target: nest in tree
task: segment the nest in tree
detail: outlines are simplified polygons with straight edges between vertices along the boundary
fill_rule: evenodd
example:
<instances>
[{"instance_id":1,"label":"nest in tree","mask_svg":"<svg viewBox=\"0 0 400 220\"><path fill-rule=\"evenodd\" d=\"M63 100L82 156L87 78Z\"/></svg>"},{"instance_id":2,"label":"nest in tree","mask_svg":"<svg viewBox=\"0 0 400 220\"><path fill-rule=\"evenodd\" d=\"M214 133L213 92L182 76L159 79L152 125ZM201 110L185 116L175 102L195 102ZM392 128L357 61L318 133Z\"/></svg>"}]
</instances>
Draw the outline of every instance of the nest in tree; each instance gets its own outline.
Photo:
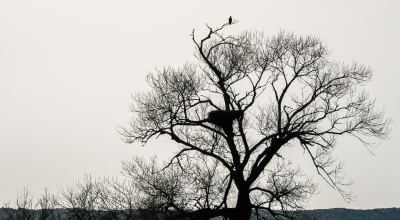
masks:
<instances>
[{"instance_id":1,"label":"nest in tree","mask_svg":"<svg viewBox=\"0 0 400 220\"><path fill-rule=\"evenodd\" d=\"M232 134L233 132L233 128L232 123L233 125L233 120L237 120L243 116L243 111L239 110L218 110L214 111L210 111L208 121L213 124L222 128L227 135Z\"/></svg>"}]
</instances>

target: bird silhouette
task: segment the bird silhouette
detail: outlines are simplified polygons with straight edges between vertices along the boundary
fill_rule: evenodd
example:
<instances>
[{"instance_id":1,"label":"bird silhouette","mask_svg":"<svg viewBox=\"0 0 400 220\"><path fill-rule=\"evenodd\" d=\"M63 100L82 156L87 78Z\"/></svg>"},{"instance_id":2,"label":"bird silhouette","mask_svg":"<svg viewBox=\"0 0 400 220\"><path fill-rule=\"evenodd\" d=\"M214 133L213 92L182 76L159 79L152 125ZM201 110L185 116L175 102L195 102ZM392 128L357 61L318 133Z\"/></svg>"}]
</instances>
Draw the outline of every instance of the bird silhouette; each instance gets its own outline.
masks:
<instances>
[{"instance_id":1,"label":"bird silhouette","mask_svg":"<svg viewBox=\"0 0 400 220\"><path fill-rule=\"evenodd\" d=\"M229 25L233 24L232 23L232 16L230 16L229 19Z\"/></svg>"}]
</instances>

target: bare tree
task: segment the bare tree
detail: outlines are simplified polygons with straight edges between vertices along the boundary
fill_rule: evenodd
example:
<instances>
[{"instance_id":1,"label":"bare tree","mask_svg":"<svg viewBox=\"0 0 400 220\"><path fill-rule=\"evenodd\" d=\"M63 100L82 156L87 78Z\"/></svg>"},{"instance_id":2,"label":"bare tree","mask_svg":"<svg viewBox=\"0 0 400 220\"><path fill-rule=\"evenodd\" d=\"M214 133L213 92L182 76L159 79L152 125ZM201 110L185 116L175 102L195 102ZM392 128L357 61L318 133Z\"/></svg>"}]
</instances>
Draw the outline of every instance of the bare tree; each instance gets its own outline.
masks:
<instances>
[{"instance_id":1,"label":"bare tree","mask_svg":"<svg viewBox=\"0 0 400 220\"><path fill-rule=\"evenodd\" d=\"M67 219L90 220L99 219L100 214L98 204L100 193L97 186L98 182L93 180L90 175L85 175L83 182L77 181L73 182L71 185L67 185L64 189L61 185L59 192L60 191L59 199L57 201L57 205L62 208L67 210L67 213L65 213Z\"/></svg>"},{"instance_id":2,"label":"bare tree","mask_svg":"<svg viewBox=\"0 0 400 220\"><path fill-rule=\"evenodd\" d=\"M3 207L2 208L5 212L7 215L6 219L13 220L31 220L35 219L35 214L36 214L34 210L36 208L36 204L33 201L34 194L30 191L28 187L24 187L22 192L17 194L17 199L15 202L15 206L13 207L10 202L5 203Z\"/></svg>"},{"instance_id":3,"label":"bare tree","mask_svg":"<svg viewBox=\"0 0 400 220\"><path fill-rule=\"evenodd\" d=\"M48 192L47 188L44 188L44 192L34 203L34 196L28 187L24 187L21 193L17 193L17 199L14 205L12 207L11 202L6 202L2 208L6 214L6 216L0 219L9 220L13 219L16 220L62 220L62 212L57 211L57 197L54 195Z\"/></svg>"},{"instance_id":4,"label":"bare tree","mask_svg":"<svg viewBox=\"0 0 400 220\"><path fill-rule=\"evenodd\" d=\"M228 24L216 29L209 27L208 35L198 41L193 30L192 35L199 64L186 63L181 69L166 68L147 75L147 81L152 88L150 92L135 93L131 111L135 114L129 128L120 128L127 143L140 142L145 145L150 139L160 136L168 136L179 145L180 149L171 160L161 168L156 167L154 160L146 163L136 158L126 171L136 179L136 186L142 194L141 200L152 206L146 208L158 210L173 210L181 216L204 219L220 216L233 220L250 218L255 211L263 210L278 219L295 219L294 211L302 210L310 197L316 193L316 185L279 154L279 150L288 146L302 147L308 154L318 173L349 202L354 197L342 188L348 184L343 180L342 165L333 158L332 154L337 144L337 137L347 135L359 140L368 148L375 146L367 138L387 139L391 120L384 117L384 112L375 109L374 101L370 100L367 93L359 90L372 76L372 69L358 63L344 64L328 60L330 52L319 38L312 36L299 36L281 31L276 37L265 37L263 33L246 31L236 36L224 36L222 31ZM277 158L279 164L274 167L273 158Z\"/></svg>"},{"instance_id":5,"label":"bare tree","mask_svg":"<svg viewBox=\"0 0 400 220\"><path fill-rule=\"evenodd\" d=\"M61 219L61 213L57 211L57 197L54 195L49 193L47 188L44 188L44 192L38 200L37 203L37 207L39 210L39 215L38 219L41 220L52 220Z\"/></svg>"},{"instance_id":6,"label":"bare tree","mask_svg":"<svg viewBox=\"0 0 400 220\"><path fill-rule=\"evenodd\" d=\"M138 195L137 190L131 180L127 179L120 180L115 177L110 177L108 178L104 178L102 182L98 184L100 196L99 201L99 209L108 212L108 216L112 217L112 219L122 219L126 220L135 219L137 216L136 211L137 213L138 203L137 205L138 198L137 200Z\"/></svg>"}]
</instances>

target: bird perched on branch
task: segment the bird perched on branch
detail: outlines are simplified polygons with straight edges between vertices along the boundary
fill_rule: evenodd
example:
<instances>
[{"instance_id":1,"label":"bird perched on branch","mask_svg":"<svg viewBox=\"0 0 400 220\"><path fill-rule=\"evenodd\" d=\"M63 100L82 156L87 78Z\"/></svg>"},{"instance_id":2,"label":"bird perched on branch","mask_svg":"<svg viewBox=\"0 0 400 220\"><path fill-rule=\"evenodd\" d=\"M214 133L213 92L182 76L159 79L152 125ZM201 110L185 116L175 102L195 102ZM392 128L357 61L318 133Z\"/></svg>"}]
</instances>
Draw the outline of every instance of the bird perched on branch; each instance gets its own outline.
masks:
<instances>
[{"instance_id":1,"label":"bird perched on branch","mask_svg":"<svg viewBox=\"0 0 400 220\"><path fill-rule=\"evenodd\" d=\"M233 24L232 23L232 16L230 16L229 19L229 25Z\"/></svg>"}]
</instances>

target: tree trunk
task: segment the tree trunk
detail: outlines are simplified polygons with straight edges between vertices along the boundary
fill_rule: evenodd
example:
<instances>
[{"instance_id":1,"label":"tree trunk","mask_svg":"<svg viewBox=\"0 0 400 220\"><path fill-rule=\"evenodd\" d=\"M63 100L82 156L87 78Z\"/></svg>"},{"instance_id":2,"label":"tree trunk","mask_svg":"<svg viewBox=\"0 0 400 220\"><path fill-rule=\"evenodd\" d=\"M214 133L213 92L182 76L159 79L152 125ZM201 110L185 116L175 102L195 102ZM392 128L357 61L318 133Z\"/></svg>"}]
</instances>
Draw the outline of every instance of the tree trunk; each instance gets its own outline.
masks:
<instances>
[{"instance_id":1,"label":"tree trunk","mask_svg":"<svg viewBox=\"0 0 400 220\"><path fill-rule=\"evenodd\" d=\"M239 192L236 206L234 210L235 210L232 214L229 219L232 220L249 220L251 217L252 206L251 203L248 189L239 189Z\"/></svg>"}]
</instances>

